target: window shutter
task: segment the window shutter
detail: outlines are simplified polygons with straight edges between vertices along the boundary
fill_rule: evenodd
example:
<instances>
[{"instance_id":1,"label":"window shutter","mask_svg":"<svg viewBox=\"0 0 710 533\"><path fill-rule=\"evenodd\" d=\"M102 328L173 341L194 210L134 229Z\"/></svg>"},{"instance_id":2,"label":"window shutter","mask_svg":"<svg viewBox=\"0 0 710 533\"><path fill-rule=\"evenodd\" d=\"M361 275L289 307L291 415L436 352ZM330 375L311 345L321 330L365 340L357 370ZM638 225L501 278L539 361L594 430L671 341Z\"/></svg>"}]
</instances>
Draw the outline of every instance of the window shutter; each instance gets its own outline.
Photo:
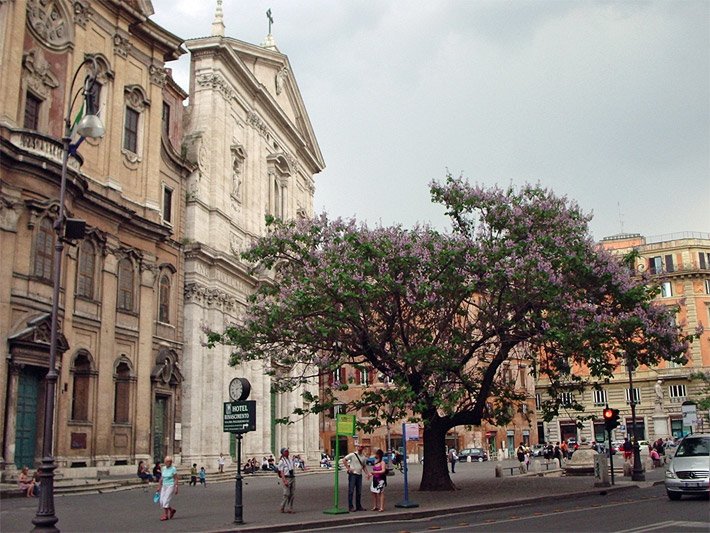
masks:
<instances>
[{"instance_id":1,"label":"window shutter","mask_svg":"<svg viewBox=\"0 0 710 533\"><path fill-rule=\"evenodd\" d=\"M705 269L707 268L706 264L706 260L705 253L700 251L699 256L700 269Z\"/></svg>"}]
</instances>

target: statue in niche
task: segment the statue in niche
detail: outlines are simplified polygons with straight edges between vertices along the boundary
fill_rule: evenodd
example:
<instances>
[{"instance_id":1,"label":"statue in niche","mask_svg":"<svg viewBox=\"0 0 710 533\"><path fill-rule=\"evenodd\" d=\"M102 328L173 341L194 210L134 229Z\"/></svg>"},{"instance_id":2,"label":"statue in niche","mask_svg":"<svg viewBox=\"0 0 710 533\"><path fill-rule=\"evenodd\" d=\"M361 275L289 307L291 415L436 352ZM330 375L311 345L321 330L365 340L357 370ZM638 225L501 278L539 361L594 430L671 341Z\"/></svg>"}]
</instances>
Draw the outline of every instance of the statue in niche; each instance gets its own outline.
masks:
<instances>
[{"instance_id":1,"label":"statue in niche","mask_svg":"<svg viewBox=\"0 0 710 533\"><path fill-rule=\"evenodd\" d=\"M657 405L662 406L663 402L662 380L659 379L654 386L655 399L654 402Z\"/></svg>"},{"instance_id":2,"label":"statue in niche","mask_svg":"<svg viewBox=\"0 0 710 533\"><path fill-rule=\"evenodd\" d=\"M242 164L245 158L245 153L241 145L236 144L231 146L232 160L232 177L231 192L230 194L233 200L237 202L241 202L242 188Z\"/></svg>"}]
</instances>

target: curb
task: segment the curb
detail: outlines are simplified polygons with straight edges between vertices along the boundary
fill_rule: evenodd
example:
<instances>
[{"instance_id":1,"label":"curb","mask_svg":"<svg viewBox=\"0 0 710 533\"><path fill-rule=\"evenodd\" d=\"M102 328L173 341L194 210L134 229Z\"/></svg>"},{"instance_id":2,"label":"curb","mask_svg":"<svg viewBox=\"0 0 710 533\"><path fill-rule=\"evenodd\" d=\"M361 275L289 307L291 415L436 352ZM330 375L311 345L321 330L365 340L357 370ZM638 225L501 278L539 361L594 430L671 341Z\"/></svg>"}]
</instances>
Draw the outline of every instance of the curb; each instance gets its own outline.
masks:
<instances>
[{"instance_id":1,"label":"curb","mask_svg":"<svg viewBox=\"0 0 710 533\"><path fill-rule=\"evenodd\" d=\"M518 499L514 501L496 502L459 506L455 508L439 507L425 510L397 512L390 511L383 514L366 515L358 518L357 524L369 524L389 522L395 519L399 521L405 521L439 516L444 512L450 515L499 509L547 501L548 496L535 496L537 497ZM271 525L238 527L212 530L208 533L255 532L285 532L333 527L344 525L353 526L353 518L338 518L336 519L315 520ZM566 494L564 498L579 498L595 494L606 495L612 492L619 492L631 489L640 489L639 485L635 484L611 486Z\"/></svg>"}]
</instances>

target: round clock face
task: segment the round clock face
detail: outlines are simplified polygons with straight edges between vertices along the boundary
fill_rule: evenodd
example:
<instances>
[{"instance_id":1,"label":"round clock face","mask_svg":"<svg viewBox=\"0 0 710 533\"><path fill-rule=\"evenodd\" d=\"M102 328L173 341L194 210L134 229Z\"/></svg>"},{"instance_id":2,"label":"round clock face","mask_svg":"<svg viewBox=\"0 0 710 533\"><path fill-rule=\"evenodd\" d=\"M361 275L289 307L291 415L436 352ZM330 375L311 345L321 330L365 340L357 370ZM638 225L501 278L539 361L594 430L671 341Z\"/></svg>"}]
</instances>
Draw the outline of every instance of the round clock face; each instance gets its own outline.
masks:
<instances>
[{"instance_id":1,"label":"round clock face","mask_svg":"<svg viewBox=\"0 0 710 533\"><path fill-rule=\"evenodd\" d=\"M250 384L246 378L235 378L230 382L229 389L229 395L232 401L236 401L245 400L249 396L250 390Z\"/></svg>"}]
</instances>

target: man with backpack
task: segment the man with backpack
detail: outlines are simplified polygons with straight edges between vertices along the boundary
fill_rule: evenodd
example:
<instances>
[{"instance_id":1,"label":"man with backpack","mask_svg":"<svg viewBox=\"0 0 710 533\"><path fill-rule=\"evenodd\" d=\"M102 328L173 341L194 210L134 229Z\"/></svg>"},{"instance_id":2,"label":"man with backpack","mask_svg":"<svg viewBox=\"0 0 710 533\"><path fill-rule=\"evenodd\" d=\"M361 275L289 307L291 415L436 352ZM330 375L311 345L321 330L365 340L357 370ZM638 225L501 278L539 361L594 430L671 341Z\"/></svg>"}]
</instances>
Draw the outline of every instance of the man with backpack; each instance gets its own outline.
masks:
<instances>
[{"instance_id":1,"label":"man with backpack","mask_svg":"<svg viewBox=\"0 0 710 533\"><path fill-rule=\"evenodd\" d=\"M343 462L348 474L348 506L350 512L361 511L365 510L361 504L362 484L363 472L368 478L371 478L366 466L367 458L363 453L364 447L362 444L358 444L355 451L345 456Z\"/></svg>"}]
</instances>

